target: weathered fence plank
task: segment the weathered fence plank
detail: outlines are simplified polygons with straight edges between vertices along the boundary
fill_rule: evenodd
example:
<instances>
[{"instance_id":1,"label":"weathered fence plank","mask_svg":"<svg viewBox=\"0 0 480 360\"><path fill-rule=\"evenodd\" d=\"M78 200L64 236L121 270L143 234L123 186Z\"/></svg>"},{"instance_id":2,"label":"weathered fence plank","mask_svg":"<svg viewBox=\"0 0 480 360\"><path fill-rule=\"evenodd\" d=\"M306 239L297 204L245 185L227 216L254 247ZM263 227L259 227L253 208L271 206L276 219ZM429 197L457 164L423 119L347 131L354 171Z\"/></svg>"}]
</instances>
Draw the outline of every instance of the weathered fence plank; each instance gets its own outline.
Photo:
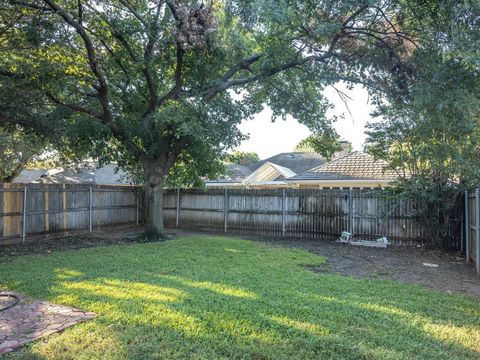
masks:
<instances>
[{"instance_id":1,"label":"weathered fence plank","mask_svg":"<svg viewBox=\"0 0 480 360\"><path fill-rule=\"evenodd\" d=\"M284 189L255 190L251 189L229 189L227 193L222 189L190 190L167 190L165 194L165 226L176 226L183 228L258 234L266 235L335 239L342 232L351 229L355 237L369 239L386 236L393 242L415 245L419 244L428 245L425 234L419 221L412 214L413 204L406 201L394 201L388 198L386 191L376 190ZM176 204L181 197L181 207ZM181 218L180 222L174 220Z\"/></svg>"},{"instance_id":2,"label":"weathered fence plank","mask_svg":"<svg viewBox=\"0 0 480 360\"><path fill-rule=\"evenodd\" d=\"M369 239L385 236L391 241L398 244L429 245L422 224L412 215L414 206L410 201L392 201L385 191L377 190L281 189L256 190L252 189L200 189L178 190L173 189L164 191L164 218L166 227L247 233L262 235L336 239L342 231L351 229L356 239ZM85 184L59 185L28 184L26 235L77 229L88 229L110 224L137 223L144 215L141 206L144 198L138 198L138 188L119 186L94 186L90 191L90 186ZM20 238L22 231L23 185L2 184L0 188L0 245L3 239ZM468 260L476 260L477 238L477 215L475 194L471 193L466 196L468 210L465 215L466 228L464 236L469 254Z\"/></svg>"},{"instance_id":3,"label":"weathered fence plank","mask_svg":"<svg viewBox=\"0 0 480 360\"><path fill-rule=\"evenodd\" d=\"M466 262L475 262L475 265L477 273L480 277L480 189L478 188L474 191L466 191L465 194L464 225L464 234Z\"/></svg>"},{"instance_id":4,"label":"weathered fence plank","mask_svg":"<svg viewBox=\"0 0 480 360\"><path fill-rule=\"evenodd\" d=\"M26 185L20 184L0 184L0 244L16 242L22 240L30 235L90 228L105 225L128 223L135 223L138 212L137 207L137 188L125 186L98 186L91 188L85 184L30 184ZM24 198L25 188L27 196Z\"/></svg>"},{"instance_id":5,"label":"weathered fence plank","mask_svg":"<svg viewBox=\"0 0 480 360\"><path fill-rule=\"evenodd\" d=\"M475 240L474 245L475 243L474 250L475 256L476 270L478 275L480 275L480 190L478 187L475 192L475 227L476 225L475 232Z\"/></svg>"}]
</instances>

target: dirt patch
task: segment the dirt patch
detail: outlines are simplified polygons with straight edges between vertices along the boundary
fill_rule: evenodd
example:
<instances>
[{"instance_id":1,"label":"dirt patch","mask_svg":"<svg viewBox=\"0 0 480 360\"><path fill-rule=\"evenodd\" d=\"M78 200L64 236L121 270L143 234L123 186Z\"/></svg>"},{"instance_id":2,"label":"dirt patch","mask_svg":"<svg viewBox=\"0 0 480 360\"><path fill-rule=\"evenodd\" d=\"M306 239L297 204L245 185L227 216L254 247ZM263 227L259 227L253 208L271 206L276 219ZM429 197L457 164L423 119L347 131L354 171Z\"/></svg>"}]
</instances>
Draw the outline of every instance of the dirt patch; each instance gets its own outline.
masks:
<instances>
[{"instance_id":1,"label":"dirt patch","mask_svg":"<svg viewBox=\"0 0 480 360\"><path fill-rule=\"evenodd\" d=\"M254 236L244 236L236 234L228 234L227 236L252 240L277 245L305 249L326 258L328 263L318 267L308 267L313 271L324 272L331 272L343 275L361 277L372 279L390 279L414 284L442 291L469 294L480 298L480 279L475 273L473 266L465 264L465 259L458 254L433 251L421 248L394 246L385 249L361 247L338 243L334 241L314 240L295 238L269 238ZM4 246L0 246L0 262L7 261L13 256L28 254L42 254L54 251L120 244L137 243L137 238L143 229L139 227L125 226L98 228L93 233L85 232L80 232L68 235L63 234L47 237L39 237L30 243ZM198 235L218 235L225 236L225 234L202 233L179 230L169 230L168 235L173 238L181 236ZM439 267L426 267L423 263L437 264Z\"/></svg>"},{"instance_id":2,"label":"dirt patch","mask_svg":"<svg viewBox=\"0 0 480 360\"><path fill-rule=\"evenodd\" d=\"M419 285L429 288L447 292L455 292L473 295L480 298L480 280L472 266L465 264L464 257L456 253L447 253L420 248L393 246L386 249L361 247L337 243L333 241L310 240L300 239L264 239L265 242L298 248L306 249L327 259L327 264L310 268L314 271L325 272L331 272L343 275L362 277L372 279L390 279ZM424 263L435 264L439 267L425 267Z\"/></svg>"},{"instance_id":3,"label":"dirt patch","mask_svg":"<svg viewBox=\"0 0 480 360\"><path fill-rule=\"evenodd\" d=\"M90 247L113 245L117 244L138 242L137 238L142 232L142 228L129 225L124 226L104 227L95 230L91 233L85 230L66 233L55 233L47 235L31 236L26 243L6 245L0 245L0 262L12 257L30 254L46 254L55 251L78 249Z\"/></svg>"},{"instance_id":4,"label":"dirt patch","mask_svg":"<svg viewBox=\"0 0 480 360\"><path fill-rule=\"evenodd\" d=\"M295 238L268 238L256 236L246 236L235 234L227 234L220 233L216 235L239 238L243 238L270 244L305 249L323 257L327 259L326 263L319 266L307 266L310 270L323 273L336 273L341 275L359 277L371 279L387 279L416 284L431 289L452 293L468 294L480 298L480 280L471 264L466 264L464 256L457 253L448 253L430 250L418 247L402 246L391 246L387 249L356 246L339 243L335 241ZM186 236L195 234L195 232L181 231L172 231L175 236ZM423 265L425 263L435 264L439 267L430 267Z\"/></svg>"}]
</instances>

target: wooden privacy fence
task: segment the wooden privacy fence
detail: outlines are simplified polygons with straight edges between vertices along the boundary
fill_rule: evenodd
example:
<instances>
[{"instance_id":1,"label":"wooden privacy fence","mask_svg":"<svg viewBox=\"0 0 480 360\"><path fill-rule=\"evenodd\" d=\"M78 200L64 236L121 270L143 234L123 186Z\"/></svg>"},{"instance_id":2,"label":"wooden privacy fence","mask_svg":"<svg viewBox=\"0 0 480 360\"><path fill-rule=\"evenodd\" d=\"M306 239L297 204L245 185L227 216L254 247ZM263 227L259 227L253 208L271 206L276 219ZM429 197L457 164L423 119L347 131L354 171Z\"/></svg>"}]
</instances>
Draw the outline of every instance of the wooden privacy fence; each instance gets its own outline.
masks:
<instances>
[{"instance_id":1,"label":"wooden privacy fence","mask_svg":"<svg viewBox=\"0 0 480 360\"><path fill-rule=\"evenodd\" d=\"M465 223L465 251L467 263L474 260L477 273L480 276L480 188L475 189L477 190L465 193L465 217L464 215Z\"/></svg>"},{"instance_id":2,"label":"wooden privacy fence","mask_svg":"<svg viewBox=\"0 0 480 360\"><path fill-rule=\"evenodd\" d=\"M0 184L0 243L18 242L19 236L24 242L27 235L82 229L90 229L104 225L120 224L139 221L138 188L127 186L91 186L84 184L56 184L52 185L40 184Z\"/></svg>"},{"instance_id":3,"label":"wooden privacy fence","mask_svg":"<svg viewBox=\"0 0 480 360\"><path fill-rule=\"evenodd\" d=\"M425 233L416 218L412 216L413 204L408 201L392 201L384 190L326 190L283 189L261 190L238 189L180 190L166 190L164 197L164 216L166 226L196 229L250 233L269 235L337 239L342 231L349 231L358 239L373 239L384 236L394 243L414 245L418 244L427 245Z\"/></svg>"},{"instance_id":4,"label":"wooden privacy fence","mask_svg":"<svg viewBox=\"0 0 480 360\"><path fill-rule=\"evenodd\" d=\"M358 239L374 239L385 235L392 243L414 245L430 245L422 225L413 214L415 205L409 201L394 201L383 190L273 189L266 190L236 189L181 189L165 190L164 199L164 219L167 227L256 234L263 235L336 239L342 231L349 231ZM142 197L138 187L124 186L90 186L86 184L27 184L0 184L0 244L23 240L29 235L81 229L92 229L99 226L138 222L143 220ZM474 261L480 274L480 194L477 190L466 195L465 218L465 230L462 237L452 233L452 248L465 250L468 261Z\"/></svg>"}]
</instances>

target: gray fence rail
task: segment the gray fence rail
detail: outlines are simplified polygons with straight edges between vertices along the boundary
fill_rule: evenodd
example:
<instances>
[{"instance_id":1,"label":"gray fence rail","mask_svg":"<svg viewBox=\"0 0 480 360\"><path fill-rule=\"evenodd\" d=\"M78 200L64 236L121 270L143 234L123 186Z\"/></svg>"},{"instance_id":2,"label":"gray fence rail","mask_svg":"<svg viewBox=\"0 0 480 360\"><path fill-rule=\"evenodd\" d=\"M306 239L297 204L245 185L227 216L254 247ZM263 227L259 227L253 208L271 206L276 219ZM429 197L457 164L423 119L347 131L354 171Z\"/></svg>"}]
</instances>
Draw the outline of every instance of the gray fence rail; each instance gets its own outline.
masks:
<instances>
[{"instance_id":1,"label":"gray fence rail","mask_svg":"<svg viewBox=\"0 0 480 360\"><path fill-rule=\"evenodd\" d=\"M394 201L382 190L332 190L322 189L316 190L292 189L280 190L220 189L210 189L208 190L167 190L164 196L164 215L166 226L184 228L281 236L309 237L331 239L337 238L342 231L350 231L357 239L370 239L386 236L395 244L427 245L426 237L421 225L412 214L414 205L407 201Z\"/></svg>"},{"instance_id":2,"label":"gray fence rail","mask_svg":"<svg viewBox=\"0 0 480 360\"><path fill-rule=\"evenodd\" d=\"M92 229L99 226L129 223L138 223L141 216L139 206L138 188L127 186L91 186L83 184L57 184L53 185L35 184L0 184L0 243L18 242L19 237L23 242L28 235L83 229Z\"/></svg>"}]
</instances>

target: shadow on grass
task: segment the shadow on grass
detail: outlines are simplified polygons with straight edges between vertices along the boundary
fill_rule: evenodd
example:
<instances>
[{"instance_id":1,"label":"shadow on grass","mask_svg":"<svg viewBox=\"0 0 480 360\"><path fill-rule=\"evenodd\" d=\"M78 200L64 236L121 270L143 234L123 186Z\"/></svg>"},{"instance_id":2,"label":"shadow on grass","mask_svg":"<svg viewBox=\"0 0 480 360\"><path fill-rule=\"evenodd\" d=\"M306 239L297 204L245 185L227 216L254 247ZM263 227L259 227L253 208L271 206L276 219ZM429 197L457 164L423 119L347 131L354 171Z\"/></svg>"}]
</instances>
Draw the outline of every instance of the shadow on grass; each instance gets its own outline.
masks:
<instances>
[{"instance_id":1,"label":"shadow on grass","mask_svg":"<svg viewBox=\"0 0 480 360\"><path fill-rule=\"evenodd\" d=\"M2 277L9 287L33 296L93 311L99 315L93 322L77 326L53 337L46 342L33 345L28 351L47 358L75 358L82 355L85 359L86 343L93 358L109 352L111 358L151 359L156 358L392 358L478 358L480 345L480 305L475 299L444 294L390 281L371 281L326 274L315 274L298 265L322 263L322 259L304 251L269 247L252 242L228 239L198 237L177 240L165 243L90 249L71 253L65 252L46 257L26 257L12 263Z\"/></svg>"}]
</instances>

